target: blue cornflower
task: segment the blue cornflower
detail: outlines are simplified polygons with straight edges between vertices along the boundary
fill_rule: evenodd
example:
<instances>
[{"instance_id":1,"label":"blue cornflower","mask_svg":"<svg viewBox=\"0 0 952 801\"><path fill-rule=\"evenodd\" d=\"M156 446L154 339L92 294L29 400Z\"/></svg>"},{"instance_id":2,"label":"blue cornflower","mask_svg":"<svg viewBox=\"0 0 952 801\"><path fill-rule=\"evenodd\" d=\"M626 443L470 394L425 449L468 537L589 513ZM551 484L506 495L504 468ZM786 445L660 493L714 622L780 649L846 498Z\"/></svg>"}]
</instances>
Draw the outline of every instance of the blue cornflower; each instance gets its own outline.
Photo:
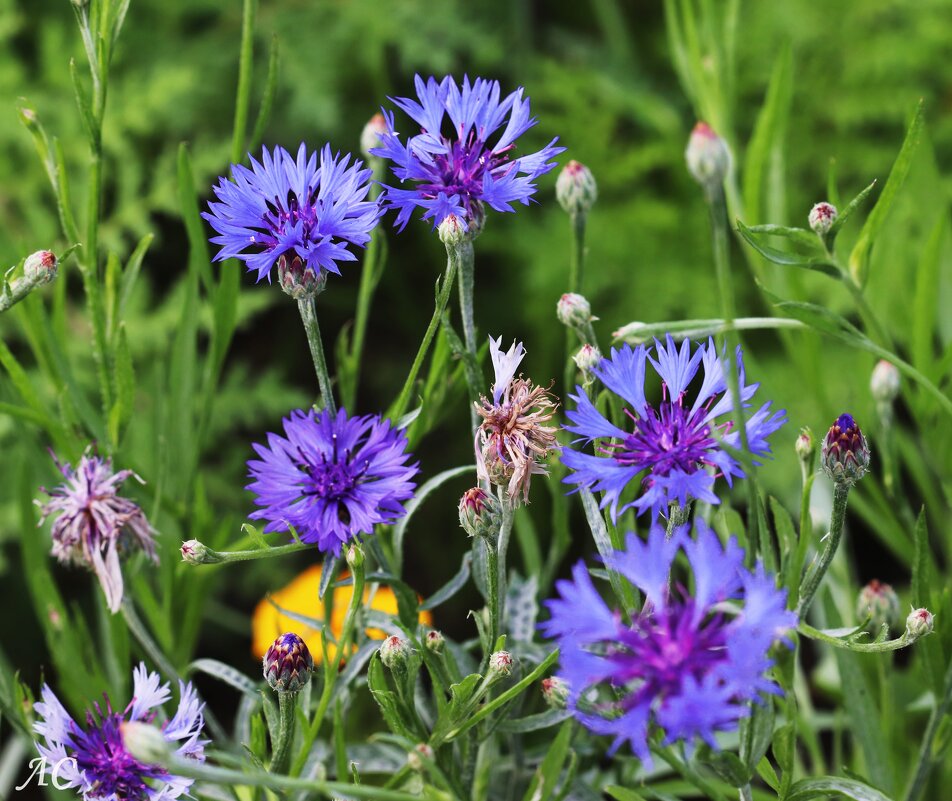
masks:
<instances>
[{"instance_id":1,"label":"blue cornflower","mask_svg":"<svg viewBox=\"0 0 952 801\"><path fill-rule=\"evenodd\" d=\"M402 230L416 207L424 210L423 219L432 219L435 229L448 215L455 214L467 226L481 227L485 204L498 211L511 212L514 200L527 205L536 190L535 179L557 166L551 159L566 148L556 146L557 136L542 151L514 158L515 140L538 121L530 115L530 104L520 88L500 100L500 83L477 78L472 84L465 76L461 87L450 75L439 81L431 77L425 82L418 74L414 79L418 99L389 98L420 126L420 133L401 141L395 126L393 113L384 110L386 130L379 134L380 146L371 150L372 154L391 160L394 174L403 183L412 182L411 190L385 186L384 203L398 212L396 223ZM504 128L492 145L488 141L500 128ZM451 129L444 134L444 117L448 117Z\"/></svg>"},{"instance_id":2,"label":"blue cornflower","mask_svg":"<svg viewBox=\"0 0 952 801\"><path fill-rule=\"evenodd\" d=\"M77 788L86 801L98 800L137 799L144 801L169 801L187 793L193 779L169 774L165 768L140 762L127 751L122 738L122 725L131 722L151 723L156 717L158 708L170 700L169 684L160 685L160 676L140 664L133 672L133 699L122 712L114 711L105 695L103 706L96 702L87 714L85 729L74 721L48 685L43 686L41 700L34 705L38 719L33 728L42 739L35 742L39 753L55 771L56 786L60 788ZM179 704L175 715L161 727L162 735L174 748L177 756L204 762L203 707L192 685L179 682Z\"/></svg>"},{"instance_id":3,"label":"blue cornflower","mask_svg":"<svg viewBox=\"0 0 952 801\"><path fill-rule=\"evenodd\" d=\"M571 424L564 427L587 442L603 437L615 441L598 447L599 456L565 448L561 459L573 472L563 480L604 493L601 508L610 505L613 520L633 505L640 514L650 510L653 518L675 501L683 507L692 498L715 504L720 502L712 490L716 475L723 475L730 486L733 477L745 475L739 463L722 447L723 443L735 449L740 447L739 435L729 418L733 407L726 381L727 359L718 355L712 339L693 350L686 339L679 350L669 334L666 346L655 340L655 359L644 346L616 348L592 370L605 386L632 407L625 412L633 422L631 433L615 425L599 412L581 386L572 397L578 408L566 412ZM769 401L747 419L746 430L751 453L761 457L771 451L766 438L787 421L783 409L771 414ZM646 401L644 386L648 361L662 380L663 400L655 407ZM644 472L644 494L619 508L621 492L631 481ZM759 384L746 385L741 350L737 349L741 401L746 409ZM690 405L686 399L687 390L700 367L704 369L700 388Z\"/></svg>"},{"instance_id":4,"label":"blue cornflower","mask_svg":"<svg viewBox=\"0 0 952 801\"><path fill-rule=\"evenodd\" d=\"M258 281L267 276L270 282L272 268L282 257L291 262L299 258L301 267L320 279L326 277L326 272L341 274L336 262L356 260L347 243L364 247L383 210L376 201L367 200L372 172L356 160L350 165L350 156L333 155L329 145L325 145L320 154L309 154L302 142L295 159L284 148L275 147L273 153L263 148L261 163L251 157L251 170L237 163L231 166L232 180L221 178L214 190L219 202L209 201L210 212L202 214L218 234L209 241L221 247L214 260L236 257L245 262L250 272L256 272Z\"/></svg>"},{"instance_id":5,"label":"blue cornflower","mask_svg":"<svg viewBox=\"0 0 952 801\"><path fill-rule=\"evenodd\" d=\"M411 498L416 485L411 480L419 471L416 463L408 465L407 438L403 431L393 429L389 421L372 415L350 418L342 408L335 416L325 410L319 413L295 410L283 422L285 437L269 432L266 445L252 445L261 459L248 461L250 483L246 487L257 495L256 503L260 508L250 517L269 521L265 532L285 531L292 526L302 541L317 544L321 551L339 554L343 544L360 535L372 533L375 525L393 523L407 513L403 502Z\"/></svg>"},{"instance_id":6,"label":"blue cornflower","mask_svg":"<svg viewBox=\"0 0 952 801\"><path fill-rule=\"evenodd\" d=\"M556 582L560 597L546 602L552 617L541 626L547 636L557 638L560 649L560 676L569 686L568 707L591 731L614 736L613 751L627 741L638 758L650 765L648 738L652 724L663 730L665 745L682 739L690 745L697 737L716 748L715 732L736 728L737 720L749 714L749 703L781 691L765 674L773 663L767 653L776 641L791 645L784 635L796 625L796 614L786 609L786 590L780 590L759 563L754 572L743 567L744 553L732 537L724 547L714 532L700 520L693 540L683 525L669 539L661 525L653 526L645 544L633 533L627 536L626 550L614 552L606 564L636 585L647 599L642 610L626 625L618 612L609 608L595 589L583 561L574 566L573 579ZM670 573L679 551L684 553L694 575L694 594L670 590Z\"/></svg>"}]
</instances>

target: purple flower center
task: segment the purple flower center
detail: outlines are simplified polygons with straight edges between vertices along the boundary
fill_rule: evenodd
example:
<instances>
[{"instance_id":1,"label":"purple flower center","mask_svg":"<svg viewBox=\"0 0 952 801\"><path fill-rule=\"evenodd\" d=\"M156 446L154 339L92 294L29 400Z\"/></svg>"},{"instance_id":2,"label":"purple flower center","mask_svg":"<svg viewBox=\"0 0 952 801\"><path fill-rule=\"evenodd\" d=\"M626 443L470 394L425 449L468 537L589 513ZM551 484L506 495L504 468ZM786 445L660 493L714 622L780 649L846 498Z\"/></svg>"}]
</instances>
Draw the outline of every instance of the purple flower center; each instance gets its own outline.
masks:
<instances>
[{"instance_id":1,"label":"purple flower center","mask_svg":"<svg viewBox=\"0 0 952 801\"><path fill-rule=\"evenodd\" d=\"M95 713L87 712L87 731L82 731L75 723L70 734L75 745L75 751L72 755L76 760L77 769L86 774L87 779L100 796L143 801L149 798L149 786L144 779L169 779L169 773L157 766L143 765L125 750L119 725L124 721L124 714L112 712L107 697L105 715L96 704Z\"/></svg>"},{"instance_id":2,"label":"purple flower center","mask_svg":"<svg viewBox=\"0 0 952 801\"><path fill-rule=\"evenodd\" d=\"M425 198L436 198L441 192L449 195L458 194L471 216L473 209L473 204L482 192L485 172L491 173L509 161L509 151L514 150L514 145L510 145L495 153L488 149L482 139L477 136L475 131L471 131L465 142L461 140L450 141L444 136L439 137L450 152L431 155L432 166L429 171L434 181L418 184L418 190Z\"/></svg>"},{"instance_id":3,"label":"purple flower center","mask_svg":"<svg viewBox=\"0 0 952 801\"><path fill-rule=\"evenodd\" d=\"M334 451L330 460L322 453L318 460L311 460L299 449L298 454L303 462L302 470L307 477L303 483L302 494L306 496L316 496L328 501L338 501L350 495L370 465L366 461L361 468L350 462L351 451L347 450L341 459L337 451L336 434L334 440Z\"/></svg>"},{"instance_id":4,"label":"purple flower center","mask_svg":"<svg viewBox=\"0 0 952 801\"><path fill-rule=\"evenodd\" d=\"M844 432L854 428L856 425L854 418L848 413L844 413L839 416L835 424Z\"/></svg>"},{"instance_id":5,"label":"purple flower center","mask_svg":"<svg viewBox=\"0 0 952 801\"><path fill-rule=\"evenodd\" d=\"M304 242L311 241L312 234L318 226L315 197L310 196L305 204L301 204L295 192L289 191L284 204L276 197L266 201L269 211L262 216L261 235L251 234L250 241L270 249L279 244L281 239L287 235L289 229L297 231Z\"/></svg>"},{"instance_id":6,"label":"purple flower center","mask_svg":"<svg viewBox=\"0 0 952 801\"><path fill-rule=\"evenodd\" d=\"M692 413L682 405L683 395L674 402L662 401L657 410L649 404L645 404L645 414L640 418L625 410L634 422L634 431L619 445L613 445L602 448L602 452L612 456L619 465L650 467L652 472L665 477L676 468L690 475L705 464L710 464L708 453L718 445L706 420L709 403ZM724 435L729 431L732 423L726 422L719 427Z\"/></svg>"}]
</instances>

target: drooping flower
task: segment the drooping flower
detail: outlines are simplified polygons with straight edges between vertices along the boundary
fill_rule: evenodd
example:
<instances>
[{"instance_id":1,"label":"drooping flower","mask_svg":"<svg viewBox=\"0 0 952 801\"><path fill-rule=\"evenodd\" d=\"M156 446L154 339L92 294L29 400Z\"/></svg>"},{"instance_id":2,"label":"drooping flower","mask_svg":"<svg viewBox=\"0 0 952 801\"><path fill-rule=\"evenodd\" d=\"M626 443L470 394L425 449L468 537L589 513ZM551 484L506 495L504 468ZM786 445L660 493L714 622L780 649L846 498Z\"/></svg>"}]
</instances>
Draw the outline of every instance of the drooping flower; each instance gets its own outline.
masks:
<instances>
[{"instance_id":1,"label":"drooping flower","mask_svg":"<svg viewBox=\"0 0 952 801\"><path fill-rule=\"evenodd\" d=\"M133 672L133 698L121 712L113 710L107 696L87 712L85 729L74 721L48 685L43 686L41 699L34 706L38 719L33 728L41 738L35 743L39 752L49 765L58 765L57 786L63 788L77 788L86 801L124 801L129 798L144 801L168 801L187 793L192 784L192 779L169 774L165 768L141 762L130 754L123 743L122 725L132 722L150 723L156 719L160 707L170 700L169 684L160 685L160 676L140 664ZM175 715L161 727L162 734L177 756L204 762L203 705L190 683L179 682L179 704Z\"/></svg>"},{"instance_id":2,"label":"drooping flower","mask_svg":"<svg viewBox=\"0 0 952 801\"><path fill-rule=\"evenodd\" d=\"M295 410L283 422L285 437L269 432L266 445L252 445L261 459L248 461L250 483L247 488L256 494L256 504L261 508L252 513L251 518L268 520L265 532L285 531L292 525L302 541L317 544L321 551L339 554L343 544L363 534L372 534L375 525L393 523L406 513L403 503L412 496L415 485L411 480L419 470L416 464L408 464L407 439L403 431L395 430L388 421L372 415L350 418L342 408L334 417L326 410L319 413Z\"/></svg>"},{"instance_id":3,"label":"drooping flower","mask_svg":"<svg viewBox=\"0 0 952 801\"><path fill-rule=\"evenodd\" d=\"M535 179L557 166L551 159L565 149L556 145L557 136L541 151L514 158L516 139L538 122L531 115L529 102L520 88L500 100L500 83L479 78L472 82L465 76L461 86L449 75L438 82L433 76L424 81L418 74L415 78L416 98L389 98L419 126L420 132L401 141L392 112L384 111L387 130L380 134L380 145L371 152L392 162L392 170L401 183L411 182L411 188L385 187L384 205L397 211L396 225L403 229L416 208L423 209L422 219L432 219L434 230L449 214L456 214L466 227L481 228L485 205L502 212L513 212L512 203L517 201L527 205L536 190Z\"/></svg>"},{"instance_id":4,"label":"drooping flower","mask_svg":"<svg viewBox=\"0 0 952 801\"><path fill-rule=\"evenodd\" d=\"M477 413L483 419L475 434L475 446L478 475L498 486L505 486L510 501L514 506L520 499L527 501L532 474L548 475L543 463L552 450L557 448L556 427L544 425L555 415L556 403L546 390L521 377L515 378L516 371L526 353L522 343L514 343L506 353L500 350L501 337L496 340L490 339L490 352L495 374L491 400L484 396L475 405Z\"/></svg>"},{"instance_id":5,"label":"drooping flower","mask_svg":"<svg viewBox=\"0 0 952 801\"><path fill-rule=\"evenodd\" d=\"M263 148L261 163L250 156L251 169L235 163L231 168L231 180L221 178L214 190L219 202L209 201L209 212L201 214L217 233L210 241L221 246L214 260L237 258L245 262L249 271L256 272L258 281L267 276L270 282L272 267L284 265L310 276L318 283L329 273L340 274L337 262L356 260L347 244L365 247L382 211L377 201L367 200L372 172L356 160L351 164L351 156L333 155L329 145L309 156L302 142L295 159L283 147L275 147L272 153Z\"/></svg>"},{"instance_id":6,"label":"drooping flower","mask_svg":"<svg viewBox=\"0 0 952 801\"><path fill-rule=\"evenodd\" d=\"M600 507L610 506L613 519L632 506L641 514L649 510L653 517L675 502L684 507L691 498L715 504L720 502L712 490L716 475L723 475L730 485L734 476L744 476L742 466L722 447L722 443L738 450L741 441L731 419L732 403L726 380L727 360L717 352L712 339L693 350L686 339L679 350L670 334L665 345L655 341L655 357L643 346L612 349L611 356L592 370L605 386L630 406L626 411L633 424L630 432L611 423L595 406L583 387L577 387L576 409L566 411L571 424L565 428L587 442L603 437L613 441L597 447L597 455L565 448L561 460L573 471L564 481L604 493ZM784 410L771 413L769 401L747 418L746 431L751 452L760 458L771 451L766 438L787 421ZM646 363L662 378L663 400L655 406L647 402L645 393ZM737 359L741 401L746 409L759 384L746 385L742 356L738 347ZM644 494L621 507L621 493L631 481L643 473ZM687 399L687 391L700 366L704 369L701 384L693 401Z\"/></svg>"},{"instance_id":7,"label":"drooping flower","mask_svg":"<svg viewBox=\"0 0 952 801\"><path fill-rule=\"evenodd\" d=\"M40 489L51 497L46 504L36 501L41 510L40 525L51 515L56 515L52 528L52 555L65 564L83 565L94 571L102 587L110 611L118 612L123 598L123 578L120 565L120 553L136 548L142 549L150 559L157 562L153 531L139 505L119 495L117 490L131 476L142 482L130 469L113 473L111 459L103 459L85 452L75 470L67 463L60 463L54 455L54 460L65 479L64 483L52 490Z\"/></svg>"},{"instance_id":8,"label":"drooping flower","mask_svg":"<svg viewBox=\"0 0 952 801\"><path fill-rule=\"evenodd\" d=\"M576 717L593 732L614 736L613 751L627 741L636 755L649 765L648 735L654 726L663 730L666 745L682 739L690 745L697 737L716 748L715 732L736 728L739 719L749 714L749 703L781 691L765 673L773 664L767 652L777 642L796 625L796 614L785 609L786 595L759 564L754 572L743 567L744 552L732 537L725 546L703 521L698 522L694 540L683 525L669 539L660 524L652 527L646 543L629 533L624 551L616 551L607 563L641 590L646 599L643 609L626 625L617 611L609 608L595 588L583 561L573 568L573 579L556 582L560 597L546 602L552 617L540 626L549 637L557 638L560 649L560 677L568 684L568 706ZM672 589L669 577L679 551L686 556L694 577L694 594Z\"/></svg>"}]
</instances>

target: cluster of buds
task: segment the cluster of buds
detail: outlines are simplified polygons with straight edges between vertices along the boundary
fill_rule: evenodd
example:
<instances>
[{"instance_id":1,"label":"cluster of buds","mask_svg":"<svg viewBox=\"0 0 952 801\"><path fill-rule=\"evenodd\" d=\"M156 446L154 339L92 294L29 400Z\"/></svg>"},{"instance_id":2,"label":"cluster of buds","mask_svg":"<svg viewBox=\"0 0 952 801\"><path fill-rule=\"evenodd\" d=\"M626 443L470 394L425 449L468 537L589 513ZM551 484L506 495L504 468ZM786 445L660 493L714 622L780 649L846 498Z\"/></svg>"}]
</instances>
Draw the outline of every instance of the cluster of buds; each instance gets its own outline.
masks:
<instances>
[{"instance_id":1,"label":"cluster of buds","mask_svg":"<svg viewBox=\"0 0 952 801\"><path fill-rule=\"evenodd\" d=\"M913 640L932 633L934 628L934 616L927 608L918 608L911 611L907 617L906 622L906 637Z\"/></svg>"},{"instance_id":2,"label":"cluster of buds","mask_svg":"<svg viewBox=\"0 0 952 801\"><path fill-rule=\"evenodd\" d=\"M836 483L851 486L864 476L867 471L870 460L870 451L861 429L849 413L840 415L829 430L824 441L821 452L821 463L826 474Z\"/></svg>"},{"instance_id":3,"label":"cluster of buds","mask_svg":"<svg viewBox=\"0 0 952 801\"><path fill-rule=\"evenodd\" d=\"M867 584L860 592L857 600L856 613L858 621L865 623L869 632L875 635L886 625L890 630L899 623L900 615L900 608L898 596L891 586L874 579Z\"/></svg>"},{"instance_id":4,"label":"cluster of buds","mask_svg":"<svg viewBox=\"0 0 952 801\"><path fill-rule=\"evenodd\" d=\"M730 152L726 142L710 126L703 122L698 122L691 133L685 155L688 170L698 183L709 193L720 190L730 168L731 160Z\"/></svg>"},{"instance_id":5,"label":"cluster of buds","mask_svg":"<svg viewBox=\"0 0 952 801\"><path fill-rule=\"evenodd\" d=\"M460 525L470 537L480 537L494 544L498 536L501 519L501 506L495 496L479 487L474 487L464 493L459 503L459 515Z\"/></svg>"},{"instance_id":6,"label":"cluster of buds","mask_svg":"<svg viewBox=\"0 0 952 801\"><path fill-rule=\"evenodd\" d=\"M589 168L575 160L570 160L559 174L556 183L556 199L565 211L573 217L588 214L597 199L597 185L593 175Z\"/></svg>"},{"instance_id":7,"label":"cluster of buds","mask_svg":"<svg viewBox=\"0 0 952 801\"><path fill-rule=\"evenodd\" d=\"M314 665L313 659L305 642L300 636L294 633L286 633L279 636L269 648L263 659L263 670L264 678L272 689L280 693L296 693L305 687L310 680Z\"/></svg>"},{"instance_id":8,"label":"cluster of buds","mask_svg":"<svg viewBox=\"0 0 952 801\"><path fill-rule=\"evenodd\" d=\"M289 259L286 255L282 255L277 262L279 280L282 290L296 301L316 296L322 292L326 285L327 276L326 271L322 269L316 272L310 266L306 266L299 256L295 255Z\"/></svg>"},{"instance_id":9,"label":"cluster of buds","mask_svg":"<svg viewBox=\"0 0 952 801\"><path fill-rule=\"evenodd\" d=\"M826 236L830 231L838 216L838 212L835 206L827 202L820 202L813 206L808 216L809 227L821 238L825 240Z\"/></svg>"}]
</instances>

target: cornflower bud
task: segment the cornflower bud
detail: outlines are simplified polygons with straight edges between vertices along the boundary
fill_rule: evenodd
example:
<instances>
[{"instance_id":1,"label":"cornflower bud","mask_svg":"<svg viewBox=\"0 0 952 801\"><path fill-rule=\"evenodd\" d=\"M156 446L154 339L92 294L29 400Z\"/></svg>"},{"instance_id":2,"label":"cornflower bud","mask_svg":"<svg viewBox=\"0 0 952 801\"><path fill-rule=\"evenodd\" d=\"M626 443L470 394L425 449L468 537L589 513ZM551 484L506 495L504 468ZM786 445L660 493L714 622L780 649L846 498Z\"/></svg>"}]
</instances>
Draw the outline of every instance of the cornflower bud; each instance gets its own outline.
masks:
<instances>
[{"instance_id":1,"label":"cornflower bud","mask_svg":"<svg viewBox=\"0 0 952 801\"><path fill-rule=\"evenodd\" d=\"M698 122L692 131L685 153L686 162L689 171L696 181L709 191L721 186L730 167L731 157L726 143L710 126L703 122Z\"/></svg>"},{"instance_id":2,"label":"cornflower bud","mask_svg":"<svg viewBox=\"0 0 952 801\"><path fill-rule=\"evenodd\" d=\"M541 684L543 696L546 702L551 708L558 709L564 709L566 705L569 693L569 689L567 683L563 680L557 677L551 677L542 680Z\"/></svg>"},{"instance_id":3,"label":"cornflower bud","mask_svg":"<svg viewBox=\"0 0 952 801\"><path fill-rule=\"evenodd\" d=\"M828 233L838 216L838 212L835 206L827 202L820 202L813 206L808 216L809 226L816 234L822 238Z\"/></svg>"},{"instance_id":4,"label":"cornflower bud","mask_svg":"<svg viewBox=\"0 0 952 801\"><path fill-rule=\"evenodd\" d=\"M489 672L491 676L504 677L511 675L513 664L513 660L510 653L506 651L498 651L491 654L489 661Z\"/></svg>"},{"instance_id":5,"label":"cornflower bud","mask_svg":"<svg viewBox=\"0 0 952 801\"><path fill-rule=\"evenodd\" d=\"M459 516L460 524L470 537L480 537L494 543L499 532L501 509L498 498L479 487L474 487L464 493L459 503Z\"/></svg>"},{"instance_id":6,"label":"cornflower bud","mask_svg":"<svg viewBox=\"0 0 952 801\"><path fill-rule=\"evenodd\" d=\"M445 641L444 637L440 631L436 630L431 630L426 633L424 641L425 647L430 651L438 655L442 653L444 647Z\"/></svg>"},{"instance_id":7,"label":"cornflower bud","mask_svg":"<svg viewBox=\"0 0 952 801\"><path fill-rule=\"evenodd\" d=\"M814 456L816 451L816 443L812 431L809 427L802 427L796 442L795 447L797 455L800 461L808 467L812 465Z\"/></svg>"},{"instance_id":8,"label":"cornflower bud","mask_svg":"<svg viewBox=\"0 0 952 801\"><path fill-rule=\"evenodd\" d=\"M851 486L864 476L867 471L870 460L870 451L861 429L850 414L844 412L834 423L827 433L821 452L821 463L826 474L836 483L843 483Z\"/></svg>"},{"instance_id":9,"label":"cornflower bud","mask_svg":"<svg viewBox=\"0 0 952 801\"><path fill-rule=\"evenodd\" d=\"M424 764L420 757L422 756L429 760L433 760L434 756L434 752L431 746L426 743L419 743L408 753L407 758L408 766L413 770L419 772L424 769Z\"/></svg>"},{"instance_id":10,"label":"cornflower bud","mask_svg":"<svg viewBox=\"0 0 952 801\"><path fill-rule=\"evenodd\" d=\"M35 286L50 283L57 277L58 263L56 256L50 250L40 250L27 257L24 263L24 277Z\"/></svg>"},{"instance_id":11,"label":"cornflower bud","mask_svg":"<svg viewBox=\"0 0 952 801\"><path fill-rule=\"evenodd\" d=\"M874 635L878 633L885 623L890 630L898 624L900 616L900 608L898 596L891 586L874 579L867 584L860 592L857 601L856 611L857 619L860 623L866 622L868 630Z\"/></svg>"},{"instance_id":12,"label":"cornflower bud","mask_svg":"<svg viewBox=\"0 0 952 801\"><path fill-rule=\"evenodd\" d=\"M444 245L451 246L458 245L466 239L467 235L466 227L461 219L456 214L450 214L438 225L438 234L441 241Z\"/></svg>"},{"instance_id":13,"label":"cornflower bud","mask_svg":"<svg viewBox=\"0 0 952 801\"><path fill-rule=\"evenodd\" d=\"M305 687L309 681L314 667L313 659L304 640L295 633L286 633L279 636L269 648L263 659L263 676L274 691L278 692L296 693Z\"/></svg>"},{"instance_id":14,"label":"cornflower bud","mask_svg":"<svg viewBox=\"0 0 952 801\"><path fill-rule=\"evenodd\" d=\"M314 269L304 263L299 256L295 255L289 259L283 254L277 261L279 280L282 290L296 301L316 296L325 289L327 274L322 268L316 273Z\"/></svg>"},{"instance_id":15,"label":"cornflower bud","mask_svg":"<svg viewBox=\"0 0 952 801\"><path fill-rule=\"evenodd\" d=\"M129 721L123 720L119 725L119 731L123 747L134 759L146 765L162 765L172 757L173 753L171 745L162 732L155 726L143 721Z\"/></svg>"},{"instance_id":16,"label":"cornflower bud","mask_svg":"<svg viewBox=\"0 0 952 801\"><path fill-rule=\"evenodd\" d=\"M557 317L562 324L574 328L582 327L597 319L592 316L590 304L584 296L576 293L564 293L557 304Z\"/></svg>"},{"instance_id":17,"label":"cornflower bud","mask_svg":"<svg viewBox=\"0 0 952 801\"><path fill-rule=\"evenodd\" d=\"M885 360L880 360L873 369L870 382L870 389L873 399L879 404L888 404L893 402L899 393L900 385L900 377L899 370L891 363Z\"/></svg>"},{"instance_id":18,"label":"cornflower bud","mask_svg":"<svg viewBox=\"0 0 952 801\"><path fill-rule=\"evenodd\" d=\"M573 357L574 362L583 375L583 382L586 387L594 380L593 373L593 369L599 365L602 360L602 355L598 347L594 345L585 343Z\"/></svg>"},{"instance_id":19,"label":"cornflower bud","mask_svg":"<svg viewBox=\"0 0 952 801\"><path fill-rule=\"evenodd\" d=\"M379 648L380 658L384 665L391 670L398 670L404 668L412 650L410 644L406 639L394 635L385 639Z\"/></svg>"},{"instance_id":20,"label":"cornflower bud","mask_svg":"<svg viewBox=\"0 0 952 801\"><path fill-rule=\"evenodd\" d=\"M361 546L357 543L352 543L348 548L346 552L346 561L351 570L357 570L363 566L365 558L364 552Z\"/></svg>"},{"instance_id":21,"label":"cornflower bud","mask_svg":"<svg viewBox=\"0 0 952 801\"><path fill-rule=\"evenodd\" d=\"M556 183L556 199L565 211L570 215L587 214L597 199L597 185L593 175L586 166L575 160L570 160L559 174Z\"/></svg>"},{"instance_id":22,"label":"cornflower bud","mask_svg":"<svg viewBox=\"0 0 952 801\"><path fill-rule=\"evenodd\" d=\"M911 639L917 639L932 633L934 626L934 615L928 610L924 608L918 608L911 611L907 617L906 622L906 635Z\"/></svg>"},{"instance_id":23,"label":"cornflower bud","mask_svg":"<svg viewBox=\"0 0 952 801\"><path fill-rule=\"evenodd\" d=\"M199 565L204 563L209 549L202 543L195 539L183 542L180 550L181 552L183 561L189 564Z\"/></svg>"},{"instance_id":24,"label":"cornflower bud","mask_svg":"<svg viewBox=\"0 0 952 801\"><path fill-rule=\"evenodd\" d=\"M370 149L380 146L380 134L384 133L387 129L386 121L382 113L377 112L368 120L363 129L360 136L360 148L365 157L369 159L380 158L370 153Z\"/></svg>"}]
</instances>

